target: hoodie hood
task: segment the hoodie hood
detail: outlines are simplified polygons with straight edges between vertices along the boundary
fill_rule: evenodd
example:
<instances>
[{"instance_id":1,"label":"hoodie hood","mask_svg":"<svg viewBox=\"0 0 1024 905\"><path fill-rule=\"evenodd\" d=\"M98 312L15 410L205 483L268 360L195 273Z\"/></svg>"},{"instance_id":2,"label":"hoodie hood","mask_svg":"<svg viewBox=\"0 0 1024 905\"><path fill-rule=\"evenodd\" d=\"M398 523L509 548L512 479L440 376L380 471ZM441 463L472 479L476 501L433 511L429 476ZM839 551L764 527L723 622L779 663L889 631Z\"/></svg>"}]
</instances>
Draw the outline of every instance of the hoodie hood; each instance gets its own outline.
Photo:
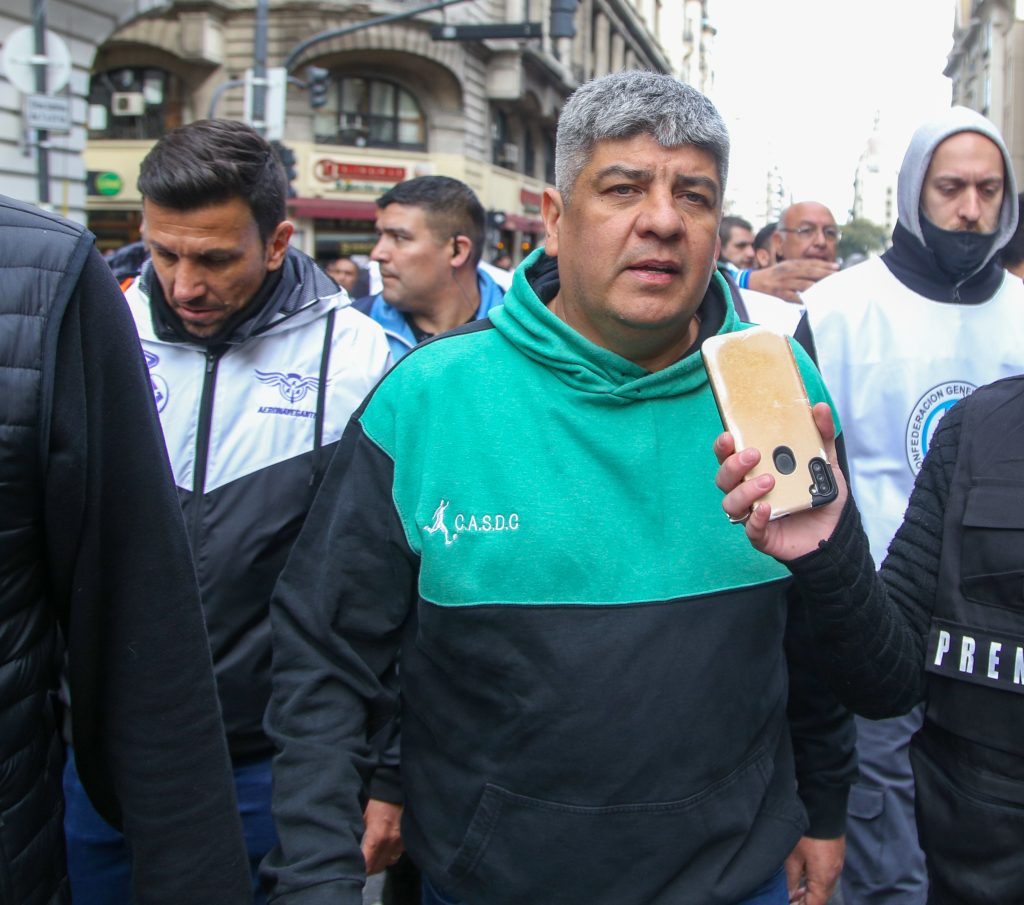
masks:
<instances>
[{"instance_id":1,"label":"hoodie hood","mask_svg":"<svg viewBox=\"0 0 1024 905\"><path fill-rule=\"evenodd\" d=\"M927 248L921 225L920 203L924 179L936 148L946 139L962 132L976 132L990 139L999 149L1003 159L1005 180L999 220L987 262L1009 241L1016 229L1018 212L1017 191L1012 162L1002 137L993 123L977 112L961 106L955 106L942 115L921 125L912 137L899 172L897 196L899 221L908 232Z\"/></svg>"},{"instance_id":2,"label":"hoodie hood","mask_svg":"<svg viewBox=\"0 0 1024 905\"><path fill-rule=\"evenodd\" d=\"M700 308L701 328L695 344L678 362L654 373L588 340L550 311L546 305L558 291L557 259L546 256L542 248L534 251L515 271L512 286L505 297L505 305L489 314L495 328L524 354L542 364L565 383L606 404L619 405L647 399L682 395L703 386L708 378L698 349L706 336L736 330L739 324L726 280L715 270Z\"/></svg>"},{"instance_id":3,"label":"hoodie hood","mask_svg":"<svg viewBox=\"0 0 1024 905\"><path fill-rule=\"evenodd\" d=\"M149 301L154 338L166 342L182 342L204 347L242 344L251 337L271 331L291 329L321 316L328 310L347 306L350 302L348 296L306 255L293 247L288 247L281 268L268 274L254 298L214 337L200 339L188 333L167 303L150 261L146 261L139 278L139 289Z\"/></svg>"}]
</instances>

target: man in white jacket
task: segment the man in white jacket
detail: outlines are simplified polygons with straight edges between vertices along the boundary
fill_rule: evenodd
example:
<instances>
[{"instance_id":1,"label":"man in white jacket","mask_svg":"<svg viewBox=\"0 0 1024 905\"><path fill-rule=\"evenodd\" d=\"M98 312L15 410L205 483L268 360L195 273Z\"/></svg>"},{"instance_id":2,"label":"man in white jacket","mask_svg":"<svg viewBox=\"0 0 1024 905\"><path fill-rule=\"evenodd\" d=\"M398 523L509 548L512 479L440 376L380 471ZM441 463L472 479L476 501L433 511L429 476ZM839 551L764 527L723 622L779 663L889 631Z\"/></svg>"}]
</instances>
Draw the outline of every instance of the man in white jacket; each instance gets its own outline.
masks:
<instances>
[{"instance_id":1,"label":"man in white jacket","mask_svg":"<svg viewBox=\"0 0 1024 905\"><path fill-rule=\"evenodd\" d=\"M142 162L139 185L143 200L143 235L151 258L125 292L143 350L193 556L254 885L258 864L277 839L271 814L270 764L273 747L261 724L271 687L269 599L349 417L391 364L384 331L350 305L347 295L306 255L288 244L294 228L286 218L286 177L269 144L246 124L225 120L202 120L167 133ZM125 905L130 899L124 881L132 855L114 829L106 825L84 797L74 761L69 759L64 781L69 804L66 830L72 891L76 905ZM380 870L399 853L397 769L379 770L369 791L364 846L369 872ZM266 901L254 887L254 903Z\"/></svg>"}]
</instances>

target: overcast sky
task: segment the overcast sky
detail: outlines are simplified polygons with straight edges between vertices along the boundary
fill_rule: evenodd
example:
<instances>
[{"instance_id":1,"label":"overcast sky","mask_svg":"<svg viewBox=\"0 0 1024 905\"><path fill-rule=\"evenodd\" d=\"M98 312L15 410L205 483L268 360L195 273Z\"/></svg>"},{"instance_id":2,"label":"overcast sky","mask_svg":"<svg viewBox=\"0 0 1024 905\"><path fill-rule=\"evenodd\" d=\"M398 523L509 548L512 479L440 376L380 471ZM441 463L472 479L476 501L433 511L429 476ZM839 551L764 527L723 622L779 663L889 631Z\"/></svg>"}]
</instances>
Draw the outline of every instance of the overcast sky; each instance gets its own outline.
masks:
<instances>
[{"instance_id":1,"label":"overcast sky","mask_svg":"<svg viewBox=\"0 0 1024 905\"><path fill-rule=\"evenodd\" d=\"M819 200L831 207L840 224L852 202L852 184L856 165L878 113L882 137L898 164L916 124L950 105L951 84L942 74L952 43L954 0L709 0L709 19L717 31L713 45L714 88L711 95L729 125L733 146L728 197L738 203L735 212L756 220L761 212L741 208L764 196L765 172L770 163L776 163L794 200Z\"/></svg>"}]
</instances>

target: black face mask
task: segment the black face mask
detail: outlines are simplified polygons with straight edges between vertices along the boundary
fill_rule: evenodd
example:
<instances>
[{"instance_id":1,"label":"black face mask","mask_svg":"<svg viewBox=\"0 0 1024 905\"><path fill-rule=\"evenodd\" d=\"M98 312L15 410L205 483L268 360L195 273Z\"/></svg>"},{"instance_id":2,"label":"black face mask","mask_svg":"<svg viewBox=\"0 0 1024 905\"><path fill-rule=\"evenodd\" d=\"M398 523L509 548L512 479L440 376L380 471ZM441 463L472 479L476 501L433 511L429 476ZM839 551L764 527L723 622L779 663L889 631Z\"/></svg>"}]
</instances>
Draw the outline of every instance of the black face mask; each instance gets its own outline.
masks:
<instances>
[{"instance_id":1,"label":"black face mask","mask_svg":"<svg viewBox=\"0 0 1024 905\"><path fill-rule=\"evenodd\" d=\"M925 245L932 251L941 270L955 282L959 282L979 269L989 256L998 232L984 233L969 231L954 231L942 229L935 225L921 212L919 218Z\"/></svg>"}]
</instances>

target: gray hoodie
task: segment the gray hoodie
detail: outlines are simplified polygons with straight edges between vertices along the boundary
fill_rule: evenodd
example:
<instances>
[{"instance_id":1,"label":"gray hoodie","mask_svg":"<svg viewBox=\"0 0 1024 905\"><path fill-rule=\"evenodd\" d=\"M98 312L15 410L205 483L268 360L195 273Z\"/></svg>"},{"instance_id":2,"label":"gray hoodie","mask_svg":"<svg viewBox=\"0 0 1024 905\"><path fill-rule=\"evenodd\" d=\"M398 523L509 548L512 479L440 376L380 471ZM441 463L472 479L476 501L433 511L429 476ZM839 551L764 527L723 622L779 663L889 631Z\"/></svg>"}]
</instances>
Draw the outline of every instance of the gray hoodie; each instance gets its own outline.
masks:
<instances>
[{"instance_id":1,"label":"gray hoodie","mask_svg":"<svg viewBox=\"0 0 1024 905\"><path fill-rule=\"evenodd\" d=\"M1003 157L1005 172L1005 183L998 227L988 260L1009 241L1016 229L1018 217L1017 190L1011 159L1000 133L992 122L974 110L960 106L954 106L942 115L924 123L914 132L899 172L897 197L899 222L925 246L920 223L920 201L923 182L935 150L942 141L961 132L976 132L988 138L996 144Z\"/></svg>"}]
</instances>

